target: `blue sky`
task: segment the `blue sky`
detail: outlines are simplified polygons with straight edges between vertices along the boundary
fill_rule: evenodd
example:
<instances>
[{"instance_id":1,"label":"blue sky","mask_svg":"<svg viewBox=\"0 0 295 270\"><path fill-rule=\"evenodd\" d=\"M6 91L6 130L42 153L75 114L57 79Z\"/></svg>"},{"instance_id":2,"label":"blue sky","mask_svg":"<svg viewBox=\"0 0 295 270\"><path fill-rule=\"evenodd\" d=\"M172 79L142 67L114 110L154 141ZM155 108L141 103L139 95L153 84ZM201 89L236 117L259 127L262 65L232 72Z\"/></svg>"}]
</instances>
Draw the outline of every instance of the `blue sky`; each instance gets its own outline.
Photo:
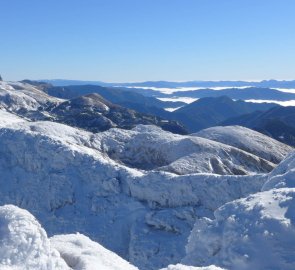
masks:
<instances>
[{"instance_id":1,"label":"blue sky","mask_svg":"<svg viewBox=\"0 0 295 270\"><path fill-rule=\"evenodd\" d=\"M35 0L2 0L0 14L1 35L0 50L0 74L7 80L63 78L67 79L98 80L113 82L156 80L182 81L189 80L232 80L295 79L295 15L295 0L49 0L45 1Z\"/></svg>"}]
</instances>

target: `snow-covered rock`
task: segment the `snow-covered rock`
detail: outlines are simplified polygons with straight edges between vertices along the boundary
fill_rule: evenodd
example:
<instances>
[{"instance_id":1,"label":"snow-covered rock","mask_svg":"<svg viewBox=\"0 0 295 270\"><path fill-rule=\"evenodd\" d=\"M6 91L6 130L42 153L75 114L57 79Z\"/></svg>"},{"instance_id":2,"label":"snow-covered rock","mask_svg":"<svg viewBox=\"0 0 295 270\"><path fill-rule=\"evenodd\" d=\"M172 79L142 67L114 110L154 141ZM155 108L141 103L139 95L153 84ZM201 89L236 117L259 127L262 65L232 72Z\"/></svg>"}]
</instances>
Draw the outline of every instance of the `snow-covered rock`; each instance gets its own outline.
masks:
<instances>
[{"instance_id":1,"label":"snow-covered rock","mask_svg":"<svg viewBox=\"0 0 295 270\"><path fill-rule=\"evenodd\" d=\"M205 138L229 145L236 147L250 153L267 160L276 164L282 161L287 155L294 150L292 147L282 143L263 134L247 128L239 126L218 126L202 130L199 132L191 135Z\"/></svg>"},{"instance_id":2,"label":"snow-covered rock","mask_svg":"<svg viewBox=\"0 0 295 270\"><path fill-rule=\"evenodd\" d=\"M65 270L70 269L59 255L58 251L52 248L49 240L45 231L34 217L27 211L11 205L0 206L0 269L7 270Z\"/></svg>"}]
</instances>

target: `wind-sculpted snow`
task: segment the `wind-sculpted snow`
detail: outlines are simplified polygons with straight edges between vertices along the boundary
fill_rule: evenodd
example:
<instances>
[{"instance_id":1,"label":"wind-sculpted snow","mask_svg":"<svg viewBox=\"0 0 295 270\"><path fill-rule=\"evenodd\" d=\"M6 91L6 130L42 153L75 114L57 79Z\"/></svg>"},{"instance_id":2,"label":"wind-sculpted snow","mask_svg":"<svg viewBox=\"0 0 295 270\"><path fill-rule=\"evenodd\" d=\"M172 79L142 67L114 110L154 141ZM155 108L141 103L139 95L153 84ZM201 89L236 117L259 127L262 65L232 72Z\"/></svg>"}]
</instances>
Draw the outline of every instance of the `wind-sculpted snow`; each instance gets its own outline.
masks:
<instances>
[{"instance_id":1,"label":"wind-sculpted snow","mask_svg":"<svg viewBox=\"0 0 295 270\"><path fill-rule=\"evenodd\" d=\"M47 237L46 233L35 218L31 214L25 210L20 209L12 205L0 206L0 269L7 270L25 270L23 269L32 270L65 270L69 269L66 264L55 249L51 247L50 241Z\"/></svg>"},{"instance_id":2,"label":"wind-sculpted snow","mask_svg":"<svg viewBox=\"0 0 295 270\"><path fill-rule=\"evenodd\" d=\"M247 128L239 126L219 126L206 129L192 135L205 138L236 147L250 153L267 160L276 164L282 161L286 157L288 153L292 152L294 148L284 144L265 135Z\"/></svg>"},{"instance_id":3,"label":"wind-sculpted snow","mask_svg":"<svg viewBox=\"0 0 295 270\"><path fill-rule=\"evenodd\" d=\"M295 154L294 152L288 156L282 163L269 174L268 179L268 180L264 185L262 189L263 191L268 190L275 188L282 188L286 187L291 188L295 188Z\"/></svg>"},{"instance_id":4,"label":"wind-sculpted snow","mask_svg":"<svg viewBox=\"0 0 295 270\"><path fill-rule=\"evenodd\" d=\"M128 167L109 157L106 150L102 151L102 145L106 146L100 135L80 130L64 125L51 122L20 122L0 128L0 204L11 203L29 210L39 219L50 235L77 232L83 233L143 269L159 269L173 263L178 263L185 254L185 245L196 218L204 216L211 217L214 210L229 201L243 197L260 190L266 179L264 175L246 176L225 176L204 174L178 175L166 172L146 171ZM164 133L168 138L175 135Z\"/></svg>"},{"instance_id":5,"label":"wind-sculpted snow","mask_svg":"<svg viewBox=\"0 0 295 270\"><path fill-rule=\"evenodd\" d=\"M104 248L100 245L92 241L87 237L81 234L63 235L56 235L49 240L45 231L34 217L27 211L12 205L0 206L0 269L7 270L93 270L101 269L106 270L139 270L112 252Z\"/></svg>"},{"instance_id":6,"label":"wind-sculpted snow","mask_svg":"<svg viewBox=\"0 0 295 270\"><path fill-rule=\"evenodd\" d=\"M162 130L154 126L141 126L141 125L131 130L112 129L106 132L95 134L96 140L101 143L100 147L102 151L108 154L112 159L117 160L128 166L146 170L153 170L166 171L182 175L193 173L214 173L222 175L241 175L268 172L272 170L276 165L266 160L237 148L210 140L193 136L176 135Z\"/></svg>"}]
</instances>

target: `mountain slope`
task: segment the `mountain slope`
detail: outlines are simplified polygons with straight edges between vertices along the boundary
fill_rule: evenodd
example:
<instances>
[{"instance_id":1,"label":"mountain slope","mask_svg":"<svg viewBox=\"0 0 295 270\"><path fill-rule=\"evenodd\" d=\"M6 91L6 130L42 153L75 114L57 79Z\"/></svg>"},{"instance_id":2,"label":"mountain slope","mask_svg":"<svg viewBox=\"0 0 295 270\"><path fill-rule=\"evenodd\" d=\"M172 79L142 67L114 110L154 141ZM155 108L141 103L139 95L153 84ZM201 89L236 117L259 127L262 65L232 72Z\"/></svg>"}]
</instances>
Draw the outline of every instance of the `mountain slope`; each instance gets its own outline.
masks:
<instances>
[{"instance_id":1,"label":"mountain slope","mask_svg":"<svg viewBox=\"0 0 295 270\"><path fill-rule=\"evenodd\" d=\"M293 149L292 147L283 144L276 140L270 138L262 134L247 128L239 126L218 126L202 130L199 132L191 135L205 138L226 144L236 147L243 150L254 154L260 157L272 162L276 164L282 161Z\"/></svg>"},{"instance_id":2,"label":"mountain slope","mask_svg":"<svg viewBox=\"0 0 295 270\"><path fill-rule=\"evenodd\" d=\"M96 142L99 142L101 150L114 160L119 161L128 166L140 169L167 171L178 174L199 173L212 173L224 175L225 174L229 175L234 174L240 175L261 172L267 172L274 168L274 164L254 155L250 152L241 151L240 149L206 139L194 136L182 136L166 132L156 127L150 126L138 126L132 130L125 131L120 129L114 129L101 133L95 135ZM285 155L293 149L285 146ZM277 152L284 151L277 147Z\"/></svg>"},{"instance_id":3,"label":"mountain slope","mask_svg":"<svg viewBox=\"0 0 295 270\"><path fill-rule=\"evenodd\" d=\"M157 125L165 129L176 133L185 134L186 130L179 124L175 121L164 120L154 116L140 113L111 103L97 94L90 94L78 97L64 102L47 111L54 117L55 121L65 123L69 125L79 127L94 132L107 130L113 127L118 127L128 129L132 128L136 125L141 124L150 124Z\"/></svg>"},{"instance_id":4,"label":"mountain slope","mask_svg":"<svg viewBox=\"0 0 295 270\"><path fill-rule=\"evenodd\" d=\"M0 107L17 115L33 121L40 120L47 120L65 123L94 132L106 130L112 127L131 128L138 124L148 124L159 125L164 129L173 132L183 134L187 133L186 129L181 125L175 121L171 120L165 120L155 116L141 113L111 103L97 94L91 94L84 96L80 96L71 100L65 100L50 96L43 92L48 86L41 83L30 84L26 82L0 82Z\"/></svg>"},{"instance_id":5,"label":"mountain slope","mask_svg":"<svg viewBox=\"0 0 295 270\"><path fill-rule=\"evenodd\" d=\"M240 100L234 101L228 97L223 96L216 98L203 98L185 106L171 113L172 116L171 119L175 119L182 123L187 127L190 132L195 132L208 127L214 126L223 121L227 119L232 117L249 113L259 110L266 110L277 105L271 104L261 104L245 102Z\"/></svg>"},{"instance_id":6,"label":"mountain slope","mask_svg":"<svg viewBox=\"0 0 295 270\"><path fill-rule=\"evenodd\" d=\"M251 128L274 138L277 140L293 146L295 146L295 107L289 106L291 107L275 107L268 110L264 112L255 113L243 115L239 117L235 117L227 120L221 123L223 125L239 125Z\"/></svg>"},{"instance_id":7,"label":"mountain slope","mask_svg":"<svg viewBox=\"0 0 295 270\"><path fill-rule=\"evenodd\" d=\"M0 108L4 108L9 111L16 112L23 114L29 111L33 111L37 112L39 110L45 108L50 105L52 106L60 103L62 100L48 95L36 87L26 83L14 82L8 82L0 81Z\"/></svg>"}]
</instances>

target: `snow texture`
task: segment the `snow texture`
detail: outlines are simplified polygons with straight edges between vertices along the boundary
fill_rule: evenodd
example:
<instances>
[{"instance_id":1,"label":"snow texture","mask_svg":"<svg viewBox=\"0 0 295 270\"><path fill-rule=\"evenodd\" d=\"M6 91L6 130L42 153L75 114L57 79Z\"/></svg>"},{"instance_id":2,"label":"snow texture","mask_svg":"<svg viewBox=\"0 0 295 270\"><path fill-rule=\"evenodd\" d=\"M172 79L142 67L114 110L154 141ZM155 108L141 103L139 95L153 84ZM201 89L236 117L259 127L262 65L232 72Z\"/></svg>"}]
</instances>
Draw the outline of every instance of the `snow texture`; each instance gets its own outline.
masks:
<instances>
[{"instance_id":1,"label":"snow texture","mask_svg":"<svg viewBox=\"0 0 295 270\"><path fill-rule=\"evenodd\" d=\"M100 245L92 241L87 237L81 234L72 234L70 235L59 235L55 236L50 239L52 246L60 252L61 256L72 269L77 270L95 270L99 269L108 270L139 270L127 262L112 252L104 248Z\"/></svg>"},{"instance_id":2,"label":"snow texture","mask_svg":"<svg viewBox=\"0 0 295 270\"><path fill-rule=\"evenodd\" d=\"M87 237L81 234L63 235L58 235L48 239L45 231L34 217L27 211L12 205L5 205L0 207L0 269L7 270L76 270L95 270L99 269L108 270L134 270L138 269L112 252L104 248L100 245L92 241Z\"/></svg>"},{"instance_id":3,"label":"snow texture","mask_svg":"<svg viewBox=\"0 0 295 270\"><path fill-rule=\"evenodd\" d=\"M12 205L7 205L0 207L0 269L7 270L62 270L69 269L56 250L52 248L45 232L38 222L30 213L25 210L20 209Z\"/></svg>"}]
</instances>

